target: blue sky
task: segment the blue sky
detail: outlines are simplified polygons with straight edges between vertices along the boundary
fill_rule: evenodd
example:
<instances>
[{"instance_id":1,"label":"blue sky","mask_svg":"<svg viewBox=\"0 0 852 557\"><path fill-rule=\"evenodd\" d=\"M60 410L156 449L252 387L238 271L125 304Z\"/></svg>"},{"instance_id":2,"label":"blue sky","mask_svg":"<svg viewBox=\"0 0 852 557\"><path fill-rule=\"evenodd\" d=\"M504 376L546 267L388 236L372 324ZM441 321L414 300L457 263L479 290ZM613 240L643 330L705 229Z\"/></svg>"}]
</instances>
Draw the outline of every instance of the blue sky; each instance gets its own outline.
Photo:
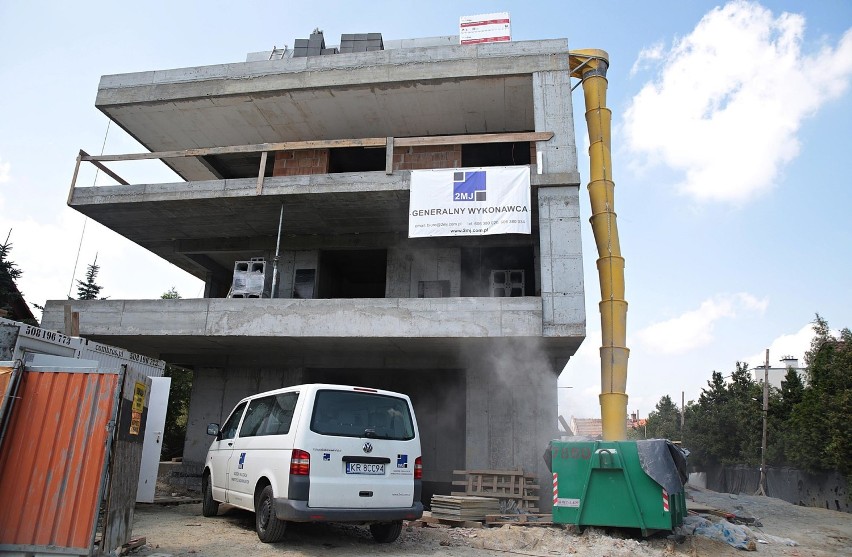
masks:
<instances>
[{"instance_id":1,"label":"blue sky","mask_svg":"<svg viewBox=\"0 0 852 557\"><path fill-rule=\"evenodd\" d=\"M292 43L318 26L332 39L346 32L382 32L386 39L457 34L458 16L509 10L514 40L566 38L571 48L600 48L610 52L609 105L614 114L613 151L616 201L627 280L630 409L646 416L663 394L695 400L713 370L729 373L738 359L757 365L768 347L773 365L785 354L802 357L809 340L809 325L817 311L834 327L852 326L850 274L852 183L852 2L836 0L817 2L560 2L340 2L308 3L266 2L148 2L136 10L114 2L1 2L0 14L0 232L12 229L13 259L25 273L18 284L29 301L38 303L67 296L79 247L78 279L97 252L104 294L114 299L156 297L173 286L185 297L200 297L202 284L92 221L85 218L64 205L78 149L100 153L108 120L93 107L100 75L244 61L246 54ZM586 134L580 90L573 97L583 185L581 195L589 338L561 376L560 410L564 416L597 417L599 324L595 252L588 220ZM170 171L141 162L119 169L131 181L170 181ZM106 136L105 153L137 152L142 148L113 125ZM79 183L94 184L94 172L85 169Z\"/></svg>"}]
</instances>

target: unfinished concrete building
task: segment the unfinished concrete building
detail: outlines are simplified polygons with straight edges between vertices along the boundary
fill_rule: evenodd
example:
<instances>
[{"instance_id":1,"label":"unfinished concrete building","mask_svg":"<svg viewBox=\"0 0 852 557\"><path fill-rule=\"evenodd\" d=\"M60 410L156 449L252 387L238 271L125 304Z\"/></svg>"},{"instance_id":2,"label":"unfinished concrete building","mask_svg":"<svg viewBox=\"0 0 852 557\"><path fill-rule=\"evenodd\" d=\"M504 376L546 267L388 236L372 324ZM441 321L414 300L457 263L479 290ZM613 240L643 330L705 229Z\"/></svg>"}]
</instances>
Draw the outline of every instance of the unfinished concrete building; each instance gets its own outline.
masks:
<instances>
[{"instance_id":1,"label":"unfinished concrete building","mask_svg":"<svg viewBox=\"0 0 852 557\"><path fill-rule=\"evenodd\" d=\"M42 326L61 330L67 304L78 313L81 335L195 370L184 462L199 469L210 441L205 432L207 422L222 422L239 398L261 391L304 382L327 382L382 387L410 394L422 434L425 502L431 492L449 493L454 469L525 469L550 484L542 456L548 441L557 435L557 376L586 336L578 195L579 186L566 39L459 45L456 37L386 41L366 52L338 49L266 52L240 63L103 76L95 105L185 180L178 183L128 184L100 187L72 186L68 205L206 282L204 299L48 301ZM409 238L409 191L414 170L518 166L530 168L531 233ZM95 159L120 175L122 157L80 156L83 163ZM253 289L237 278L252 269L263 276Z\"/></svg>"}]
</instances>

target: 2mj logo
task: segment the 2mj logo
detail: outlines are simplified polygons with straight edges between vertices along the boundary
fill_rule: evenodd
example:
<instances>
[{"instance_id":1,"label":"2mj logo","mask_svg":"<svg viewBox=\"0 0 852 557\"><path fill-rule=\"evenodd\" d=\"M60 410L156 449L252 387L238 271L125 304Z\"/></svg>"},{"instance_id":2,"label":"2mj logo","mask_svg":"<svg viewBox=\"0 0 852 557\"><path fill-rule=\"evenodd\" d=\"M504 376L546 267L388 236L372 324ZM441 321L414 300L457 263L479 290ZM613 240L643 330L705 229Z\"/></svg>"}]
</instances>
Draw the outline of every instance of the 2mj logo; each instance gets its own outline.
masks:
<instances>
[{"instance_id":1,"label":"2mj logo","mask_svg":"<svg viewBox=\"0 0 852 557\"><path fill-rule=\"evenodd\" d=\"M486 171L471 171L469 172L460 171L454 172L453 187L453 201L486 201Z\"/></svg>"}]
</instances>

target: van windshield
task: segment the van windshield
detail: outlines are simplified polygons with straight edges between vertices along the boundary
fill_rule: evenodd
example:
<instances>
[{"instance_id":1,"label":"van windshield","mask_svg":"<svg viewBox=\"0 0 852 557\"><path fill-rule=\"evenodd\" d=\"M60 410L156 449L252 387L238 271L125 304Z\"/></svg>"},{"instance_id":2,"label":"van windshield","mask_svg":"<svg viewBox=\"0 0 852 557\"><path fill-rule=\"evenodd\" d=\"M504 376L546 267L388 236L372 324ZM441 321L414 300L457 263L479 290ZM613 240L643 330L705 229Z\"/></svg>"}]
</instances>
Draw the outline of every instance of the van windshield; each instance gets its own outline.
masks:
<instances>
[{"instance_id":1,"label":"van windshield","mask_svg":"<svg viewBox=\"0 0 852 557\"><path fill-rule=\"evenodd\" d=\"M404 399L385 395L361 392L333 390L321 390L317 392L311 426L313 432L325 435L352 437L362 437L395 440L409 440L414 438L414 428L408 404Z\"/></svg>"}]
</instances>

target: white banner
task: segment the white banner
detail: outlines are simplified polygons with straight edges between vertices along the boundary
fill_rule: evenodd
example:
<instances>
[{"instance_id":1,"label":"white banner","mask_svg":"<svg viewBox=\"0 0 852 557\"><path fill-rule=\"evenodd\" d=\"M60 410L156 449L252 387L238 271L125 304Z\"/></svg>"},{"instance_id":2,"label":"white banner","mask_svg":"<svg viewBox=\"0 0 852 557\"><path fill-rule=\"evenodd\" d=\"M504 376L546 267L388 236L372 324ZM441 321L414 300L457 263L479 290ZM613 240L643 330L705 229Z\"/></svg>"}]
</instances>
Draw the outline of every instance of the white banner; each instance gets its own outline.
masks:
<instances>
[{"instance_id":1,"label":"white banner","mask_svg":"<svg viewBox=\"0 0 852 557\"><path fill-rule=\"evenodd\" d=\"M459 24L459 37L461 45L511 41L511 28L509 12L500 12L460 17Z\"/></svg>"},{"instance_id":2,"label":"white banner","mask_svg":"<svg viewBox=\"0 0 852 557\"><path fill-rule=\"evenodd\" d=\"M417 170L411 171L409 225L409 237L470 236L515 233L531 234L530 166L511 166L452 169Z\"/></svg>"}]
</instances>

